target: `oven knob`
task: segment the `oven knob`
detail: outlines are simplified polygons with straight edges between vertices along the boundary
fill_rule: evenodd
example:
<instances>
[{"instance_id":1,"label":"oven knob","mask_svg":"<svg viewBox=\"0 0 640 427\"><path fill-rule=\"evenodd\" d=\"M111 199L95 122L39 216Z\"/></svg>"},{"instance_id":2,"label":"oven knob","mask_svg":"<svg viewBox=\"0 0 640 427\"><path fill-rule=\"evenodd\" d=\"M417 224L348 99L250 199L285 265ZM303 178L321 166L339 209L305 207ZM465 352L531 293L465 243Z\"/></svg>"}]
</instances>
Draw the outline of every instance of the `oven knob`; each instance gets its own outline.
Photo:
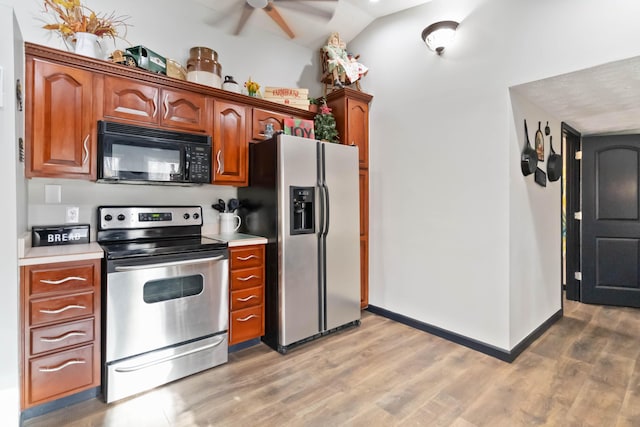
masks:
<instances>
[{"instance_id":1,"label":"oven knob","mask_svg":"<svg viewBox=\"0 0 640 427\"><path fill-rule=\"evenodd\" d=\"M108 214L106 216L105 214L104 220L108 222L112 220L113 219L112 215Z\"/></svg>"},{"instance_id":2,"label":"oven knob","mask_svg":"<svg viewBox=\"0 0 640 427\"><path fill-rule=\"evenodd\" d=\"M192 215L194 220L195 218L196 220L198 219L200 215L197 213L195 213Z\"/></svg>"},{"instance_id":3,"label":"oven knob","mask_svg":"<svg viewBox=\"0 0 640 427\"><path fill-rule=\"evenodd\" d=\"M183 216L184 219L186 220L190 218L190 215L187 213L186 212Z\"/></svg>"},{"instance_id":4,"label":"oven knob","mask_svg":"<svg viewBox=\"0 0 640 427\"><path fill-rule=\"evenodd\" d=\"M125 219L125 215L123 214L119 214L117 217L118 220L120 221L124 221Z\"/></svg>"}]
</instances>

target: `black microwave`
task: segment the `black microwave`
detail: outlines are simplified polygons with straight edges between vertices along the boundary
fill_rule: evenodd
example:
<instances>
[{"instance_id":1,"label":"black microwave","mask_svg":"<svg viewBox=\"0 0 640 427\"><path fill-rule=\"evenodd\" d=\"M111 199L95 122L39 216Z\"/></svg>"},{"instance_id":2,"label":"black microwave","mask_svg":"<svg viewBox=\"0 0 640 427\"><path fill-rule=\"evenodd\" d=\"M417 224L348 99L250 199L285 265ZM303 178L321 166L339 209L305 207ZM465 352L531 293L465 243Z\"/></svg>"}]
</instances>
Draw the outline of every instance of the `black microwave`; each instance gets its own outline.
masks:
<instances>
[{"instance_id":1,"label":"black microwave","mask_svg":"<svg viewBox=\"0 0 640 427\"><path fill-rule=\"evenodd\" d=\"M157 129L105 121L98 121L98 180L104 182L185 184L211 183L211 155L212 149L210 136Z\"/></svg>"}]
</instances>

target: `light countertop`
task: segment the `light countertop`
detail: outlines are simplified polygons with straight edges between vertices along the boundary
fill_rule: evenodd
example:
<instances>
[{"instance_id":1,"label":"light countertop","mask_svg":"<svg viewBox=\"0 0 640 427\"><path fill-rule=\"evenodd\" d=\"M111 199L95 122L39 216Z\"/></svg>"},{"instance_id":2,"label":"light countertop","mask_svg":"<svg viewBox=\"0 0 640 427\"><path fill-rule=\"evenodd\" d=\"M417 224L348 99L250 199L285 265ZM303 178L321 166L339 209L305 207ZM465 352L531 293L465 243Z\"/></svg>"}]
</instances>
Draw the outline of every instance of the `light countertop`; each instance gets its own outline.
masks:
<instances>
[{"instance_id":1,"label":"light countertop","mask_svg":"<svg viewBox=\"0 0 640 427\"><path fill-rule=\"evenodd\" d=\"M104 252L100 245L96 242L92 242L87 244L76 244L52 246L30 247L26 245L22 249L18 264L21 266L30 265L74 261L92 259L99 259L104 257ZM205 234L202 236L226 242L229 247L234 247L261 244L267 244L267 239L263 237L239 233L231 234ZM28 240L22 244L30 244L29 238L24 240Z\"/></svg>"},{"instance_id":2,"label":"light countertop","mask_svg":"<svg viewBox=\"0 0 640 427\"><path fill-rule=\"evenodd\" d=\"M222 241L227 242L229 247L234 247L252 245L261 244L265 244L269 241L263 237L239 233L233 233L231 234L205 234L202 236Z\"/></svg>"},{"instance_id":3,"label":"light countertop","mask_svg":"<svg viewBox=\"0 0 640 427\"><path fill-rule=\"evenodd\" d=\"M52 246L30 247L24 249L24 256L20 258L18 264L21 266L28 265L54 263L103 258L104 253L99 244L95 242L84 244L76 244Z\"/></svg>"}]
</instances>

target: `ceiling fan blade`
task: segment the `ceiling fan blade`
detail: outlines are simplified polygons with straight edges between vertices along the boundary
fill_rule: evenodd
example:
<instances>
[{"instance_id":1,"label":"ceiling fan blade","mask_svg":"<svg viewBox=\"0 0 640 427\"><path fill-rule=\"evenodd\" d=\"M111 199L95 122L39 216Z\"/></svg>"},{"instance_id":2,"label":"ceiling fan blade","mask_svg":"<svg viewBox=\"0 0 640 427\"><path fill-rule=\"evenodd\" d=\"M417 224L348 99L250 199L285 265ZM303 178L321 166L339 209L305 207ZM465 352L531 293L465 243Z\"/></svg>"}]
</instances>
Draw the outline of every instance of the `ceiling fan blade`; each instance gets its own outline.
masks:
<instances>
[{"instance_id":1,"label":"ceiling fan blade","mask_svg":"<svg viewBox=\"0 0 640 427\"><path fill-rule=\"evenodd\" d=\"M335 10L329 11L319 8L319 7L301 3L300 2L284 0L278 0L279 5L282 1L282 7L315 16L328 20L332 19L334 14Z\"/></svg>"},{"instance_id":2,"label":"ceiling fan blade","mask_svg":"<svg viewBox=\"0 0 640 427\"><path fill-rule=\"evenodd\" d=\"M270 0L266 7L263 9L269 16L291 39L295 38L295 34L293 32L282 17L271 1Z\"/></svg>"},{"instance_id":3,"label":"ceiling fan blade","mask_svg":"<svg viewBox=\"0 0 640 427\"><path fill-rule=\"evenodd\" d=\"M255 9L251 6L249 4L245 3L241 14L240 20L239 20L235 30L234 35L238 35L244 27L250 16L253 12Z\"/></svg>"},{"instance_id":4,"label":"ceiling fan blade","mask_svg":"<svg viewBox=\"0 0 640 427\"><path fill-rule=\"evenodd\" d=\"M306 0L305 2L301 2L296 0L275 0L280 4L288 9L294 10L323 18L328 21L332 18L335 11L335 6L333 6L331 11L307 4L309 2L314 2L311 0ZM318 2L327 3L333 3L339 0L317 0Z\"/></svg>"}]
</instances>

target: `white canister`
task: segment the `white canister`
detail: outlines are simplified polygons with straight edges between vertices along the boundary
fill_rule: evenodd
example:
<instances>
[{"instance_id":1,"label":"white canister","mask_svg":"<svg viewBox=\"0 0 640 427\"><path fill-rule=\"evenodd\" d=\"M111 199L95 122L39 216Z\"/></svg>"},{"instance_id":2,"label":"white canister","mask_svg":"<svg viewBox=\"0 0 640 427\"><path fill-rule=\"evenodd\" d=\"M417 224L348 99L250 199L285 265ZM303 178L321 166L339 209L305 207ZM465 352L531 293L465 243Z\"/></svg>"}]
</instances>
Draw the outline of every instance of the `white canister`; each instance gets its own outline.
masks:
<instances>
[{"instance_id":1,"label":"white canister","mask_svg":"<svg viewBox=\"0 0 640 427\"><path fill-rule=\"evenodd\" d=\"M222 84L222 89L232 92L236 93L240 93L240 88L238 84L233 78L234 77L228 75L224 77L224 81Z\"/></svg>"},{"instance_id":2,"label":"white canister","mask_svg":"<svg viewBox=\"0 0 640 427\"><path fill-rule=\"evenodd\" d=\"M230 234L236 232L239 228L241 224L241 218L237 215L233 213L219 213L220 233L223 234Z\"/></svg>"},{"instance_id":3,"label":"white canister","mask_svg":"<svg viewBox=\"0 0 640 427\"><path fill-rule=\"evenodd\" d=\"M221 79L218 75L205 71L189 71L187 74L187 81L193 82L201 84L212 87L219 88L221 87Z\"/></svg>"}]
</instances>

